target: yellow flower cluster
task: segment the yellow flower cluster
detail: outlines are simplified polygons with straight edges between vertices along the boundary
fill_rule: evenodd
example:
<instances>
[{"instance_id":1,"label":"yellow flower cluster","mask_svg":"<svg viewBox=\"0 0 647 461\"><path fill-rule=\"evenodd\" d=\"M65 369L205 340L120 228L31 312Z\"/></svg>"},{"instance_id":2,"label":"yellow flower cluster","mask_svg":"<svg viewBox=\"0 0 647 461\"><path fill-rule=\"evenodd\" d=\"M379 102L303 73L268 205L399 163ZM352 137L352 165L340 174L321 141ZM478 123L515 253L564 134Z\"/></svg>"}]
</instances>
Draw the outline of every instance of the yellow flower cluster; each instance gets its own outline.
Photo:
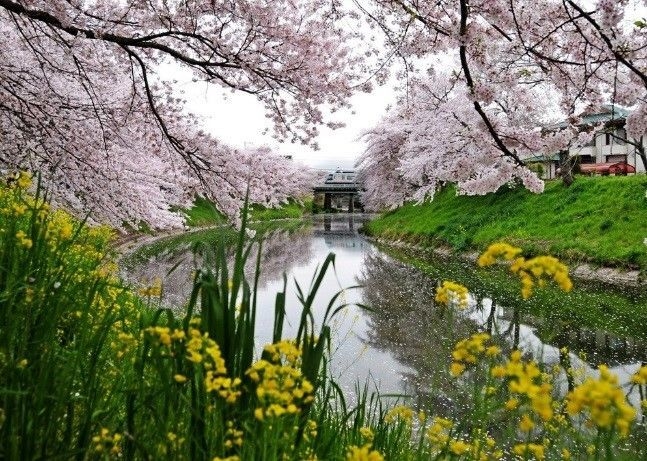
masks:
<instances>
[{"instance_id":1,"label":"yellow flower cluster","mask_svg":"<svg viewBox=\"0 0 647 461\"><path fill-rule=\"evenodd\" d=\"M225 443L225 448L230 449L234 446L241 447L243 443L243 431L237 430L234 426L233 422L229 421L227 423L227 429L225 435L226 438Z\"/></svg>"},{"instance_id":2,"label":"yellow flower cluster","mask_svg":"<svg viewBox=\"0 0 647 461\"><path fill-rule=\"evenodd\" d=\"M642 365L640 369L631 377L631 382L640 385L647 385L647 365Z\"/></svg>"},{"instance_id":3,"label":"yellow flower cluster","mask_svg":"<svg viewBox=\"0 0 647 461\"><path fill-rule=\"evenodd\" d=\"M283 340L276 343L266 345L264 348L264 352L263 356L269 361L276 364L281 363L295 367L299 367L301 362L301 350L297 348L295 342L291 340Z\"/></svg>"},{"instance_id":4,"label":"yellow flower cluster","mask_svg":"<svg viewBox=\"0 0 647 461\"><path fill-rule=\"evenodd\" d=\"M481 267L486 267L495 264L498 259L503 259L511 262L516 257L521 254L522 250L506 243L500 242L490 245L485 252L480 255L476 263Z\"/></svg>"},{"instance_id":5,"label":"yellow flower cluster","mask_svg":"<svg viewBox=\"0 0 647 461\"><path fill-rule=\"evenodd\" d=\"M361 427L359 431L363 439L368 443L372 443L374 438L374 434L373 430L369 427Z\"/></svg>"},{"instance_id":6,"label":"yellow flower cluster","mask_svg":"<svg viewBox=\"0 0 647 461\"><path fill-rule=\"evenodd\" d=\"M186 344L187 361L188 360L196 364L201 363L206 372L204 383L207 392L213 392L230 404L235 403L242 394L240 390L241 380L238 378L233 378L228 377L224 359L222 357L220 349L216 342L209 338L207 333L203 333L199 330L195 328L189 328L189 339Z\"/></svg>"},{"instance_id":7,"label":"yellow flower cluster","mask_svg":"<svg viewBox=\"0 0 647 461\"><path fill-rule=\"evenodd\" d=\"M178 329L172 330L168 327L156 326L145 329L145 333L169 350L176 344L181 351L183 346L184 357L191 363L202 366L205 371L204 385L207 392L213 392L223 399L228 403L235 403L242 393L240 389L241 382L239 378L231 378L227 376L227 370L219 347L215 341L208 337L208 333L203 333L195 328L189 328L187 336L184 330ZM174 374L174 380L181 385L189 379L181 374Z\"/></svg>"},{"instance_id":8,"label":"yellow flower cluster","mask_svg":"<svg viewBox=\"0 0 647 461\"><path fill-rule=\"evenodd\" d=\"M30 173L26 171L21 171L17 180L16 183L19 188L26 189L30 187L32 183L32 177Z\"/></svg>"},{"instance_id":9,"label":"yellow flower cluster","mask_svg":"<svg viewBox=\"0 0 647 461\"><path fill-rule=\"evenodd\" d=\"M429 427L426 432L426 435L432 445L437 446L446 446L450 436L450 432L453 426L453 422L448 419L440 417L434 417L432 424Z\"/></svg>"},{"instance_id":10,"label":"yellow flower cluster","mask_svg":"<svg viewBox=\"0 0 647 461\"><path fill-rule=\"evenodd\" d=\"M254 363L246 373L256 385L256 396L260 405L255 410L255 417L260 420L266 417L279 417L287 413L293 415L301 412L301 407L313 401L314 386L302 375L300 368L296 366L300 361L301 352L297 349L293 342L284 341L266 347L264 355L268 359L262 359Z\"/></svg>"},{"instance_id":11,"label":"yellow flower cluster","mask_svg":"<svg viewBox=\"0 0 647 461\"><path fill-rule=\"evenodd\" d=\"M46 237L50 244L53 246L62 241L68 240L72 237L74 230L74 220L69 214L64 212L61 210L57 210L49 215L50 219L46 234Z\"/></svg>"},{"instance_id":12,"label":"yellow flower cluster","mask_svg":"<svg viewBox=\"0 0 647 461\"><path fill-rule=\"evenodd\" d=\"M444 281L442 285L436 289L435 301L445 305L455 305L461 308L466 308L468 305L468 289L463 285L450 281Z\"/></svg>"},{"instance_id":13,"label":"yellow flower cluster","mask_svg":"<svg viewBox=\"0 0 647 461\"><path fill-rule=\"evenodd\" d=\"M32 240L28 237L27 236L25 232L21 230L19 230L16 234L15 236L19 244L20 245L28 249L30 249L33 245L33 244Z\"/></svg>"},{"instance_id":14,"label":"yellow flower cluster","mask_svg":"<svg viewBox=\"0 0 647 461\"><path fill-rule=\"evenodd\" d=\"M149 327L144 330L147 335L166 347L170 347L175 340L181 341L185 338L185 334L183 330L177 330L179 329L171 330L169 327L155 326L153 327Z\"/></svg>"},{"instance_id":15,"label":"yellow flower cluster","mask_svg":"<svg viewBox=\"0 0 647 461\"><path fill-rule=\"evenodd\" d=\"M117 340L110 343L111 348L116 351L117 358L121 358L125 356L137 346L138 342L137 338L132 334L121 331L117 332Z\"/></svg>"},{"instance_id":16,"label":"yellow flower cluster","mask_svg":"<svg viewBox=\"0 0 647 461\"><path fill-rule=\"evenodd\" d=\"M532 295L532 291L535 284L543 287L546 278L552 279L563 291L567 292L571 290L573 285L568 273L568 268L556 258L551 256L538 256L528 260L521 257L514 260L510 267L511 271L520 277L522 285L521 295L525 300Z\"/></svg>"},{"instance_id":17,"label":"yellow flower cluster","mask_svg":"<svg viewBox=\"0 0 647 461\"><path fill-rule=\"evenodd\" d=\"M119 455L121 452L121 448L120 443L122 439L122 435L118 433L111 434L108 428L101 428L100 433L92 437L92 441L94 445L94 450L97 452L102 452L109 453L115 455Z\"/></svg>"},{"instance_id":18,"label":"yellow flower cluster","mask_svg":"<svg viewBox=\"0 0 647 461\"><path fill-rule=\"evenodd\" d=\"M160 277L156 277L151 283L140 289L138 291L139 294L144 297L157 297L161 296L162 290L162 281Z\"/></svg>"},{"instance_id":19,"label":"yellow flower cluster","mask_svg":"<svg viewBox=\"0 0 647 461\"><path fill-rule=\"evenodd\" d=\"M371 449L371 444L367 444L361 447L355 446L349 446L346 459L348 461L383 461L384 457L377 451Z\"/></svg>"},{"instance_id":20,"label":"yellow flower cluster","mask_svg":"<svg viewBox=\"0 0 647 461\"><path fill-rule=\"evenodd\" d=\"M589 423L601 430L609 430L616 428L622 437L627 437L631 425L636 415L636 411L628 402L618 382L617 376L611 373L606 365L599 365L600 379L588 378L567 395L567 412L572 416L582 413L588 413Z\"/></svg>"},{"instance_id":21,"label":"yellow flower cluster","mask_svg":"<svg viewBox=\"0 0 647 461\"><path fill-rule=\"evenodd\" d=\"M505 405L506 409L513 410L527 403L531 410L545 422L550 420L553 416L552 386L547 375L544 375L534 361L525 362L521 360L521 351L515 350L506 364L493 367L490 374L497 378L509 378L508 387L509 391L517 396L508 400ZM519 426L522 431L529 432L534 424L528 415L523 415Z\"/></svg>"},{"instance_id":22,"label":"yellow flower cluster","mask_svg":"<svg viewBox=\"0 0 647 461\"><path fill-rule=\"evenodd\" d=\"M403 405L396 405L387 412L383 420L387 423L392 423L398 421L402 421L407 424L411 424L413 419L414 413L413 409L407 406Z\"/></svg>"},{"instance_id":23,"label":"yellow flower cluster","mask_svg":"<svg viewBox=\"0 0 647 461\"><path fill-rule=\"evenodd\" d=\"M483 431L478 431L474 434L474 438L470 443L464 440L452 438L451 433L454 424L451 420L440 417L434 417L432 424L426 429L426 436L430 443L437 460L443 452L448 452L452 455L458 456L469 455L469 459L473 459L481 461L487 461L501 459L503 455L502 451L495 448L496 444L495 440Z\"/></svg>"},{"instance_id":24,"label":"yellow flower cluster","mask_svg":"<svg viewBox=\"0 0 647 461\"><path fill-rule=\"evenodd\" d=\"M536 460L541 461L545 459L545 446L541 444L533 443L524 443L522 444L518 444L513 447L513 452L517 455L527 459L531 456Z\"/></svg>"},{"instance_id":25,"label":"yellow flower cluster","mask_svg":"<svg viewBox=\"0 0 647 461\"><path fill-rule=\"evenodd\" d=\"M521 292L523 298L526 299L532 295L534 285L544 286L546 279L552 279L562 290L567 292L571 290L573 285L568 273L568 268L556 258L549 256L538 256L527 260L519 255L521 254L521 249L505 243L496 243L489 246L487 250L478 258L477 262L480 267L484 267L494 264L499 258L511 262L509 267L512 273L520 277L522 285Z\"/></svg>"},{"instance_id":26,"label":"yellow flower cluster","mask_svg":"<svg viewBox=\"0 0 647 461\"><path fill-rule=\"evenodd\" d=\"M450 368L450 372L452 376L457 377L461 375L467 367L476 365L480 359L485 356L490 357L496 357L500 352L500 348L493 345L487 346L486 342L490 339L490 335L486 333L477 333L466 339L459 341L456 345L452 354L452 362Z\"/></svg>"},{"instance_id":27,"label":"yellow flower cluster","mask_svg":"<svg viewBox=\"0 0 647 461\"><path fill-rule=\"evenodd\" d=\"M157 448L158 452L158 458L162 458L171 459L174 454L176 455L180 453L186 441L185 437L178 436L176 432L167 432L165 441L158 444Z\"/></svg>"},{"instance_id":28,"label":"yellow flower cluster","mask_svg":"<svg viewBox=\"0 0 647 461\"><path fill-rule=\"evenodd\" d=\"M18 172L10 173L6 178L6 183L10 189L16 188L21 189L25 189L29 188L32 184L32 175L27 171L22 171Z\"/></svg>"}]
</instances>

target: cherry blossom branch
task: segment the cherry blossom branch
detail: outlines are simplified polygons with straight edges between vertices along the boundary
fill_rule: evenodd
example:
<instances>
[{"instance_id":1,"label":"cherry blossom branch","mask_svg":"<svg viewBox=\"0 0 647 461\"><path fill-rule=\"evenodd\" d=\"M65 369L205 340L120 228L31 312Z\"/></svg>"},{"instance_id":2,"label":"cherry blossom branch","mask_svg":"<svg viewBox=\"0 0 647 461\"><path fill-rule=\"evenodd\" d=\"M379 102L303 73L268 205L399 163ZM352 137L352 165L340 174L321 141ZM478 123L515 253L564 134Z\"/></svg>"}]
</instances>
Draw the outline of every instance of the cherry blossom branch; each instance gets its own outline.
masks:
<instances>
[{"instance_id":1,"label":"cherry blossom branch","mask_svg":"<svg viewBox=\"0 0 647 461\"><path fill-rule=\"evenodd\" d=\"M460 0L460 26L459 35L461 38L459 49L459 53L461 65L464 75L466 84L470 91L473 97L473 106L483 121L490 135L501 152L505 155L513 159L518 166L525 166L521 159L505 145L480 103L475 97L474 90L474 85L467 59L467 50L466 46L467 36L467 20L469 14L467 0Z\"/></svg>"}]
</instances>

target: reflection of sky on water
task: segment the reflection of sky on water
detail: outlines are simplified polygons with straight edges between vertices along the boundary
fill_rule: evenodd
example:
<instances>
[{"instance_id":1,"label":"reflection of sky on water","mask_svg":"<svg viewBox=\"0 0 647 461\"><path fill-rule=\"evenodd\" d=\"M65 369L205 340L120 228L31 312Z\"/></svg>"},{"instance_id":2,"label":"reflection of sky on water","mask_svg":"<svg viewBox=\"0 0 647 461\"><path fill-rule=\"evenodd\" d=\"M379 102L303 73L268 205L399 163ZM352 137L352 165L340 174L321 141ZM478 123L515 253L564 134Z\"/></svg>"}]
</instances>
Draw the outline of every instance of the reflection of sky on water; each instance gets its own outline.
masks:
<instances>
[{"instance_id":1,"label":"reflection of sky on water","mask_svg":"<svg viewBox=\"0 0 647 461\"><path fill-rule=\"evenodd\" d=\"M295 279L304 291L309 287L314 273L330 252L335 252L335 270L327 273L315 299L317 321L322 318L328 302L337 292L344 290L338 303L351 305L339 313L331 322L332 336L332 349L330 369L340 386L351 396L357 382L362 386L368 380L372 388L378 387L382 393L400 393L404 390L401 383L403 375L411 370L397 361L388 350L379 350L369 345L366 340L369 330L368 319L360 308L354 305L363 301L362 290L358 288L347 289L357 285L357 276L362 267L366 253L372 251L372 246L356 233L358 216L354 218L351 226L356 226L351 231L347 215L326 218L328 230L324 230L323 219L316 220L311 242L312 259L308 262L291 268L287 275L288 279L286 303L291 326L286 329L286 337L295 336L300 307L296 296ZM269 341L273 319L273 294L282 289L284 283L280 280L267 284L259 297L258 325L257 335L261 344Z\"/></svg>"},{"instance_id":2,"label":"reflection of sky on water","mask_svg":"<svg viewBox=\"0 0 647 461\"><path fill-rule=\"evenodd\" d=\"M452 350L457 341L483 329L494 328L511 349L516 331L521 350L549 365L559 363L559 345L544 344L537 334L537 327L513 321L514 315L511 309L493 306L490 299L472 300L469 309L457 312L434 304L436 280L411 267L382 254L356 232L364 218L360 215L328 215L314 217L313 226L294 232L279 232L266 238L264 242L261 289L258 298L257 344L261 346L270 341L274 314L275 294L283 289L283 272L287 278L286 301L287 316L284 337L294 337L301 310L296 294L296 283L307 292L315 272L331 251L336 255L335 271L330 270L324 279L315 300L315 319L320 322L330 298L343 289L337 304L350 304L332 320L332 351L329 369L348 397L352 395L357 382L362 387L367 381L371 390L379 389L382 394L403 393L431 400L438 413L453 412L469 390L461 389L448 373ZM160 275L164 278L167 297L180 306L188 296L191 284L188 276L194 268L193 256L186 253L158 257L132 271L131 278ZM624 385L640 365L630 353L620 358L593 349L591 355L612 365L611 369ZM587 363L571 352L571 361L574 367L583 369L588 376L597 374L594 361ZM170 276L165 276L167 269L179 263L180 267ZM366 304L373 309L370 313L358 308L355 303ZM638 397L634 393L629 397L636 405ZM564 392L565 378L558 385ZM643 344L636 344L634 348L644 350ZM363 288L348 288L360 284Z\"/></svg>"}]
</instances>

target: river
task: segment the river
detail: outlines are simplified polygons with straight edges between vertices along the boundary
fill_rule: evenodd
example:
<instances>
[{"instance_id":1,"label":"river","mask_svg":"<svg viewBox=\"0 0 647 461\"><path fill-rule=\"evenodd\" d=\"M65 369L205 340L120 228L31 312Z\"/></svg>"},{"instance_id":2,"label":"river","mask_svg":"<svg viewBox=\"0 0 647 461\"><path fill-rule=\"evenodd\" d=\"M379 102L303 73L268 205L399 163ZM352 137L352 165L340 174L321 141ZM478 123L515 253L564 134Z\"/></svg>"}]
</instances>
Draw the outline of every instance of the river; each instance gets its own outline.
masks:
<instances>
[{"instance_id":1,"label":"river","mask_svg":"<svg viewBox=\"0 0 647 461\"><path fill-rule=\"evenodd\" d=\"M296 295L295 283L307 290L315 272L330 252L335 254L335 269L327 273L316 299L317 313L320 319L329 300L341 290L338 303L350 304L332 321L332 350L329 366L330 371L347 396L353 397L357 386L408 399L431 401L437 412L454 408L463 396L448 373L452 349L457 341L477 331L487 330L498 336L509 351L515 344L527 355L550 366L559 364L559 347L569 346L571 363L584 374L594 375L598 364L607 363L627 388L629 378L647 359L645 337L630 337L520 313L518 309L493 302L491 293L471 294L468 309L456 310L434 304L435 289L441 278L431 276L384 253L357 232L366 215L317 215L303 225L273 232L264 238L256 343L261 346L270 340L275 294L283 288L283 273L287 278L288 325L284 337L294 335L300 308ZM128 269L126 277L136 283L145 283L153 277L162 277L164 285L164 304L180 307L190 293L192 272L195 262L190 250L180 248L170 252L163 252ZM450 265L441 261L437 264L441 272ZM637 405L639 396L631 394L629 399Z\"/></svg>"}]
</instances>

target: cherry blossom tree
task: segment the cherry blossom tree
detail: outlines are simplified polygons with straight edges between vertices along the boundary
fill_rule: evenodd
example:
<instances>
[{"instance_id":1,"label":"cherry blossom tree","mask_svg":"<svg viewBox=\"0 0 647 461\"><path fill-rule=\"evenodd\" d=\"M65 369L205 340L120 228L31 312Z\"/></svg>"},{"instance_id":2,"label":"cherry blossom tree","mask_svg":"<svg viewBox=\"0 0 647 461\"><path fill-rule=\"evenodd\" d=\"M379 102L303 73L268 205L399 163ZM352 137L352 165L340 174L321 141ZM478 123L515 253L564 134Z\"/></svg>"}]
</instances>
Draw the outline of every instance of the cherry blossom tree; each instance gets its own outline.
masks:
<instances>
[{"instance_id":1,"label":"cherry blossom tree","mask_svg":"<svg viewBox=\"0 0 647 461\"><path fill-rule=\"evenodd\" d=\"M595 2L567 0L510 1L498 0L454 0L427 2L403 0L375 0L363 9L385 33L387 45L403 64L401 77L406 78L406 94L396 111L407 128L407 140L382 152L371 142L359 166L374 165L379 155L391 158L390 175L399 175L402 193L410 199L430 198L438 184L455 181L463 193L487 193L516 178L534 191L542 189L522 162L526 156L547 153L567 152L569 148L584 145L591 137L591 129L582 130L581 117L590 107L609 101L634 108L627 121L627 134L638 140L647 130L646 21L636 18L635 2L599 0ZM393 164L393 149L398 151L398 161ZM393 202L385 195L376 202ZM371 170L365 169L364 176L369 180ZM568 121L556 128L557 120ZM413 187L416 193L406 193Z\"/></svg>"},{"instance_id":2,"label":"cherry blossom tree","mask_svg":"<svg viewBox=\"0 0 647 461\"><path fill-rule=\"evenodd\" d=\"M261 148L244 153L223 144L199 130L200 121L187 112L172 75L165 73L169 65L191 71L195 80L202 80L236 91L254 94L263 102L275 127L275 135L282 140L312 143L319 125L337 122L325 119L323 109L343 108L364 71L364 60L351 46L358 35L346 26L354 19L338 0L162 0L125 2L117 0L0 0L0 166L4 169L28 169L40 172L55 201L117 226L145 221L157 228L180 226L181 218L168 210L174 206L186 206L196 191L213 199L221 210L234 219L249 184L251 199L271 205L301 191L307 179L294 164Z\"/></svg>"}]
</instances>

